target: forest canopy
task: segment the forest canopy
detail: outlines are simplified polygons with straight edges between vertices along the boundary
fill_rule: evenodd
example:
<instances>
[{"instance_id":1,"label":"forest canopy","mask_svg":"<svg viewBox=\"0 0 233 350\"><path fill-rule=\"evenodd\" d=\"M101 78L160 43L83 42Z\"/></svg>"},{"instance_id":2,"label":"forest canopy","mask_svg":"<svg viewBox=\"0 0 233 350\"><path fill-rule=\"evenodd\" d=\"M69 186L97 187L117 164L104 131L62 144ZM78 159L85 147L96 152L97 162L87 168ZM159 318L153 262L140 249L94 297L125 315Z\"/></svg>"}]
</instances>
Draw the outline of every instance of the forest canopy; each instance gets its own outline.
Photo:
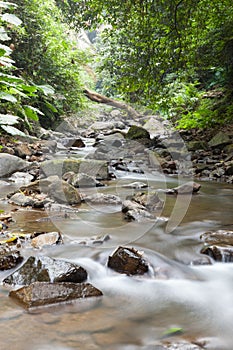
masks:
<instances>
[{"instance_id":1,"label":"forest canopy","mask_svg":"<svg viewBox=\"0 0 233 350\"><path fill-rule=\"evenodd\" d=\"M151 109L170 119L180 128L197 127L204 127L232 121L233 109L232 97L233 89L233 3L229 0L120 0L17 0L17 6L10 7L10 12L17 16L23 22L18 26L8 26L7 30L10 34L10 39L4 42L9 45L13 43L15 47L11 55L15 62L16 74L32 85L49 85L54 89L55 95L46 98L42 96L32 98L32 107L42 110L43 115L49 115L52 119L63 113L74 113L82 107L83 99L82 93L85 83L81 78L83 69L88 63L96 76L93 86L96 91L113 98L123 99L129 103ZM71 31L78 33L81 28L88 34L95 32L94 53L80 51L70 37ZM2 6L2 13L6 9Z\"/></svg>"}]
</instances>

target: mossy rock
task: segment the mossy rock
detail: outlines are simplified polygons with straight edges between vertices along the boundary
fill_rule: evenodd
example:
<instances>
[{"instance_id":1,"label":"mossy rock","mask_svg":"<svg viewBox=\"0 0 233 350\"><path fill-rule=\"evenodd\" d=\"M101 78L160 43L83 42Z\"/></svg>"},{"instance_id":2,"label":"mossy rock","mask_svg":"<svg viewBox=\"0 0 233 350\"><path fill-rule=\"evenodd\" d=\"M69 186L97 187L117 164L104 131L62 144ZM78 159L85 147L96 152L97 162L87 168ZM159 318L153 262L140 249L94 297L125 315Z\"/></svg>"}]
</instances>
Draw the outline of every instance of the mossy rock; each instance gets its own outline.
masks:
<instances>
[{"instance_id":1,"label":"mossy rock","mask_svg":"<svg viewBox=\"0 0 233 350\"><path fill-rule=\"evenodd\" d=\"M109 178L108 167L107 162L103 161L96 160L78 159L74 159L57 159L45 161L41 163L41 172L47 177L54 175L61 177L67 172L82 173L92 176L98 179L104 180Z\"/></svg>"},{"instance_id":2,"label":"mossy rock","mask_svg":"<svg viewBox=\"0 0 233 350\"><path fill-rule=\"evenodd\" d=\"M146 139L150 139L150 134L147 130L142 127L134 125L132 125L129 129L126 135L126 139L135 140Z\"/></svg>"},{"instance_id":3,"label":"mossy rock","mask_svg":"<svg viewBox=\"0 0 233 350\"><path fill-rule=\"evenodd\" d=\"M209 148L208 143L204 141L191 141L189 142L188 142L187 146L189 151L206 150L210 149Z\"/></svg>"}]
</instances>

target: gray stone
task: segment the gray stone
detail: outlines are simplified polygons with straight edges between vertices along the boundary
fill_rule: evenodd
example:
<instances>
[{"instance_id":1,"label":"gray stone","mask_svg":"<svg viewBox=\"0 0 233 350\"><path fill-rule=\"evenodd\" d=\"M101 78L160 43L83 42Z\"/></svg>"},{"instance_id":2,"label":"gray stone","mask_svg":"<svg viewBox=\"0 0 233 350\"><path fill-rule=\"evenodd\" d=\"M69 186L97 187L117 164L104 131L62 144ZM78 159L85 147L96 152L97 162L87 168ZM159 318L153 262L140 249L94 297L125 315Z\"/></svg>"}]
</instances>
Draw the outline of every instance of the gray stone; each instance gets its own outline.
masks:
<instances>
[{"instance_id":1,"label":"gray stone","mask_svg":"<svg viewBox=\"0 0 233 350\"><path fill-rule=\"evenodd\" d=\"M114 128L114 123L110 122L102 122L98 121L100 122L96 122L91 125L89 129L96 131L110 130Z\"/></svg>"},{"instance_id":2,"label":"gray stone","mask_svg":"<svg viewBox=\"0 0 233 350\"><path fill-rule=\"evenodd\" d=\"M35 282L28 286L10 292L9 295L10 297L15 299L28 309L35 307L39 307L54 304L62 303L81 298L98 297L103 295L102 292L89 283L82 283L78 284L72 283L55 283L39 282Z\"/></svg>"},{"instance_id":3,"label":"gray stone","mask_svg":"<svg viewBox=\"0 0 233 350\"><path fill-rule=\"evenodd\" d=\"M210 149L209 148L208 143L204 141L190 141L189 143L188 141L187 147L189 151L206 150Z\"/></svg>"},{"instance_id":4,"label":"gray stone","mask_svg":"<svg viewBox=\"0 0 233 350\"><path fill-rule=\"evenodd\" d=\"M129 129L126 135L126 139L134 140L149 139L150 139L150 134L147 130L142 127L136 125L132 125Z\"/></svg>"},{"instance_id":5,"label":"gray stone","mask_svg":"<svg viewBox=\"0 0 233 350\"><path fill-rule=\"evenodd\" d=\"M81 198L77 189L63 180L56 180L48 186L48 195L59 203L67 203L71 205L80 204L81 202Z\"/></svg>"},{"instance_id":6,"label":"gray stone","mask_svg":"<svg viewBox=\"0 0 233 350\"><path fill-rule=\"evenodd\" d=\"M8 179L11 181L17 183L29 183L33 180L34 176L26 172L16 172Z\"/></svg>"},{"instance_id":7,"label":"gray stone","mask_svg":"<svg viewBox=\"0 0 233 350\"><path fill-rule=\"evenodd\" d=\"M215 147L226 146L226 145L231 143L231 140L229 136L225 133L221 131L217 133L208 143L209 146L214 148Z\"/></svg>"},{"instance_id":8,"label":"gray stone","mask_svg":"<svg viewBox=\"0 0 233 350\"><path fill-rule=\"evenodd\" d=\"M126 220L133 221L142 221L150 219L155 219L155 216L150 213L145 206L142 205L136 202L129 200L125 200L122 204L122 213L124 213L124 217Z\"/></svg>"},{"instance_id":9,"label":"gray stone","mask_svg":"<svg viewBox=\"0 0 233 350\"><path fill-rule=\"evenodd\" d=\"M79 283L85 281L87 278L87 273L85 269L80 266L73 263L68 262L64 260L55 259L44 256L30 256L27 260L21 267L3 280L4 283L12 285L28 285L34 282L68 282Z\"/></svg>"},{"instance_id":10,"label":"gray stone","mask_svg":"<svg viewBox=\"0 0 233 350\"><path fill-rule=\"evenodd\" d=\"M16 156L10 154L4 153L0 153L0 177L6 177L14 173L14 172L28 168L28 167L32 164Z\"/></svg>"},{"instance_id":11,"label":"gray stone","mask_svg":"<svg viewBox=\"0 0 233 350\"><path fill-rule=\"evenodd\" d=\"M15 193L14 195L10 197L9 202L10 203L18 205L24 207L29 206L33 206L35 202L36 201L32 198L21 193Z\"/></svg>"},{"instance_id":12,"label":"gray stone","mask_svg":"<svg viewBox=\"0 0 233 350\"><path fill-rule=\"evenodd\" d=\"M139 192L130 198L130 199L135 202L139 204L144 206L147 209L151 211L162 209L164 204L164 201L161 200L156 192L150 192L152 193L146 192L148 193L143 192Z\"/></svg>"},{"instance_id":13,"label":"gray stone","mask_svg":"<svg viewBox=\"0 0 233 350\"><path fill-rule=\"evenodd\" d=\"M78 172L84 173L90 176L93 176L98 179L108 179L109 176L108 171L108 166L107 162L98 160L76 159L69 158L71 159L61 159L49 160L41 163L41 172L47 177L53 175L57 175L61 177L66 173L71 171L75 173L80 173Z\"/></svg>"},{"instance_id":14,"label":"gray stone","mask_svg":"<svg viewBox=\"0 0 233 350\"><path fill-rule=\"evenodd\" d=\"M97 194L86 196L84 196L83 200L86 202L90 202L90 203L103 205L107 204L114 205L112 204L116 205L121 204L121 200L120 197L110 194L97 193Z\"/></svg>"},{"instance_id":15,"label":"gray stone","mask_svg":"<svg viewBox=\"0 0 233 350\"><path fill-rule=\"evenodd\" d=\"M73 186L77 188L92 187L97 187L104 186L101 182L97 181L94 177L83 173L80 173L76 174L72 172L69 172L63 175L63 179Z\"/></svg>"}]
</instances>

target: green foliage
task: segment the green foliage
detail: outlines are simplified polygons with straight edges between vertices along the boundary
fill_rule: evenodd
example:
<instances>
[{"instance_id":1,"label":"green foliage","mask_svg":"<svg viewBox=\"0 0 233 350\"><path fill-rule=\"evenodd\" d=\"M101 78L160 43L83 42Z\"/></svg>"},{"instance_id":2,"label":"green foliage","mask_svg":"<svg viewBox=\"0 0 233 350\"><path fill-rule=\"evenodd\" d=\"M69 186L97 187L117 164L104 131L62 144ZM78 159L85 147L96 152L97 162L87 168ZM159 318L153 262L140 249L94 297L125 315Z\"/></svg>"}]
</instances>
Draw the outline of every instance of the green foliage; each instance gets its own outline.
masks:
<instances>
[{"instance_id":1,"label":"green foliage","mask_svg":"<svg viewBox=\"0 0 233 350\"><path fill-rule=\"evenodd\" d=\"M233 5L232 0L171 0L83 0L56 0L57 4L63 11L67 20L78 27L83 26L91 29L104 23L106 25L97 45L99 60L97 67L100 77L97 87L100 91L108 95L120 96L131 102L138 102L159 111L165 116L172 119L178 127L208 126L231 119L230 114L232 102L230 98L220 101L202 99L203 90L219 88L229 92L228 97L233 91ZM224 108L224 102L231 106Z\"/></svg>"},{"instance_id":2,"label":"green foliage","mask_svg":"<svg viewBox=\"0 0 233 350\"><path fill-rule=\"evenodd\" d=\"M56 91L56 96L55 109L51 108L51 99L47 98L46 101L39 101L36 107L51 115L56 115L56 113L73 112L78 110L82 104L81 85L79 71L80 67L86 60L85 55L78 50L76 43L71 41L70 36L71 33L69 27L62 22L63 18L61 11L56 6L54 0L18 0L18 11L24 24L22 31L15 33L14 38L17 49L13 55L19 69L23 69L24 73L27 77L32 77L34 82L39 85L52 85Z\"/></svg>"},{"instance_id":3,"label":"green foliage","mask_svg":"<svg viewBox=\"0 0 233 350\"><path fill-rule=\"evenodd\" d=\"M38 99L38 93L48 96L48 91L50 94L54 92L51 87L41 86L28 84L22 76L17 76L12 73L17 69L14 67L15 62L11 57L14 46L10 45L8 46L4 44L12 38L8 35L10 34L9 24L11 29L21 25L22 21L13 13L6 12L1 15L0 24L0 97L1 103L0 112L2 113L0 116L0 121L1 129L12 135L26 135L12 125L19 124L19 117L23 118L24 128L31 129L31 125L29 121L30 120L38 121L38 115L43 114L41 111L31 105L33 99ZM16 11L16 4L5 2L0 2L0 6L3 10ZM9 114L9 112L10 112L16 115Z\"/></svg>"}]
</instances>

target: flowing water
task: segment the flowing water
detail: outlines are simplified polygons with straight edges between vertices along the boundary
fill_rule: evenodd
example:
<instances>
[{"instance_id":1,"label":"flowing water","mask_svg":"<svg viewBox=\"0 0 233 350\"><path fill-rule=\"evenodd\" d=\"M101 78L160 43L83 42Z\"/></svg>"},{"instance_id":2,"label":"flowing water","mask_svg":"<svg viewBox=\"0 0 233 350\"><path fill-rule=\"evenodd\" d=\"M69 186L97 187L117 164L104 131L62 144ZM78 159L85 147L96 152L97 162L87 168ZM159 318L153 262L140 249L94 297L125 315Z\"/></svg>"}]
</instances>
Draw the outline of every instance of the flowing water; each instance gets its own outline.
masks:
<instances>
[{"instance_id":1,"label":"flowing water","mask_svg":"<svg viewBox=\"0 0 233 350\"><path fill-rule=\"evenodd\" d=\"M184 218L174 230L168 230L165 217L170 217L177 198L172 196L165 196L161 190L161 197L166 201L157 221L127 223L122 217L121 206L116 205L100 206L83 204L78 212L65 219L52 216L51 220L40 220L48 214L40 210L19 210L14 213L15 223L11 225L11 230L22 230L26 232L60 230L64 238L64 244L36 251L29 247L24 248L23 255L40 254L75 262L86 268L91 283L102 291L104 295L101 299L83 300L28 312L9 298L7 287L0 286L0 349L24 350L119 349L160 349L156 346L163 338L164 332L172 327L179 327L183 329L182 339L210 339L209 349L224 350L233 348L232 332L233 324L233 264L216 263L209 265L194 265L194 261L207 259L200 251L203 246L200 235L208 230L233 229L232 201L233 197L233 187L229 184L203 182L200 193L192 197L190 204L183 206ZM144 252L144 256L153 267L148 276L130 277L116 273L106 267L107 258L118 245L132 246ZM127 196L133 191L121 186L130 182L144 179L141 175L124 175L110 182L107 186L94 191ZM79 237L91 237L97 235L109 234L111 239L100 245L79 245ZM162 188L165 178L158 175L151 178L150 186L154 188ZM14 208L5 201L0 201L0 209L8 210ZM176 178L166 178L166 185L172 187L176 185ZM1 195L9 192L11 187L1 185ZM180 204L181 206L188 200L183 196ZM0 277L7 276L6 271Z\"/></svg>"}]
</instances>

